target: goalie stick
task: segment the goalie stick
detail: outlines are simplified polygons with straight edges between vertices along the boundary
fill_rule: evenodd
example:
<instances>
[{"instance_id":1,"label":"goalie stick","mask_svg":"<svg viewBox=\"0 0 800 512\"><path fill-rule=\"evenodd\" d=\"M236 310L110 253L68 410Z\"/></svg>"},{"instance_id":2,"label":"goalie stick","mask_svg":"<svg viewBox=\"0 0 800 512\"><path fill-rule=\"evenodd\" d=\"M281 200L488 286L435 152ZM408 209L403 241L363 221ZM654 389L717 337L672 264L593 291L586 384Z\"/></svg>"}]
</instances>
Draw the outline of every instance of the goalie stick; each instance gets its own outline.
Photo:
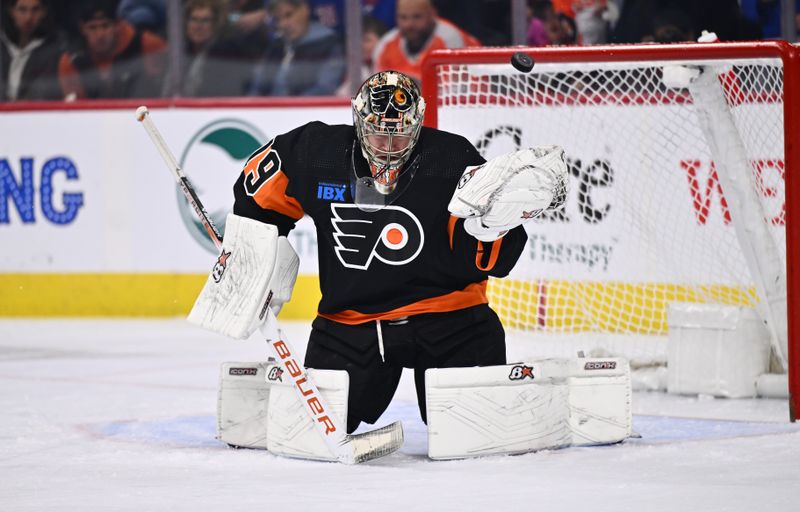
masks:
<instances>
[{"instance_id":1,"label":"goalie stick","mask_svg":"<svg viewBox=\"0 0 800 512\"><path fill-rule=\"evenodd\" d=\"M280 329L277 320L267 301L267 319L260 329L278 360L292 380L294 389L299 400L307 406L303 408L308 414L314 426L338 461L347 464L354 464L368 461L392 453L401 447L403 440L402 424L398 421L384 427L359 434L348 435L341 421L334 415L332 410L302 365L296 360L294 351ZM190 204L218 249L222 248L223 241L220 232L211 220L190 182L186 176L149 115L149 110L143 105L136 110L136 117L141 123Z\"/></svg>"}]
</instances>

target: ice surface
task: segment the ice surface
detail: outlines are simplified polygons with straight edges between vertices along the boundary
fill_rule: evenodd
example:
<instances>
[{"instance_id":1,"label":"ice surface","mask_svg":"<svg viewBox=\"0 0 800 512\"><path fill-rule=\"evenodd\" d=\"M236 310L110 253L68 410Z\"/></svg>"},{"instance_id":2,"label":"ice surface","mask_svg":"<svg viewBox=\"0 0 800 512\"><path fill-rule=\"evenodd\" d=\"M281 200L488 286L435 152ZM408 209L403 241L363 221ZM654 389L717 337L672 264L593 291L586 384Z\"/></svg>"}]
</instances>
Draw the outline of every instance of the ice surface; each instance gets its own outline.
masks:
<instances>
[{"instance_id":1,"label":"ice surface","mask_svg":"<svg viewBox=\"0 0 800 512\"><path fill-rule=\"evenodd\" d=\"M246 342L229 341L176 319L156 321L84 320L0 320L0 511L104 511L339 510L488 511L503 510L570 511L627 510L662 512L742 510L779 512L800 510L800 425L789 424L785 400L724 400L639 392L634 398L634 428L643 437L610 447L574 448L528 454L445 462L428 461L425 427L419 419L411 378L406 374L391 407L378 424L402 419L407 440L401 452L360 466L283 459L261 451L229 449L214 439L217 374L221 361L261 361L267 349L256 337ZM296 349L302 349L309 327L302 323L283 326Z\"/></svg>"}]
</instances>

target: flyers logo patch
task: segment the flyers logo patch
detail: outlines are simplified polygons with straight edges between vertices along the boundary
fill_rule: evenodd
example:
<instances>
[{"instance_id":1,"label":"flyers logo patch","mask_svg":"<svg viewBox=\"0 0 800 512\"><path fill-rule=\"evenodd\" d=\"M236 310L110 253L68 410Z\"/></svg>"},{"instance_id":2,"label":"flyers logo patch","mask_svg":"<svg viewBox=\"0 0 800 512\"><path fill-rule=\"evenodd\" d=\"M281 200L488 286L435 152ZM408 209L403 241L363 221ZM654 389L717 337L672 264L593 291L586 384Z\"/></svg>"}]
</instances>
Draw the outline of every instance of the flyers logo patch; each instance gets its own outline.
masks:
<instances>
[{"instance_id":1,"label":"flyers logo patch","mask_svg":"<svg viewBox=\"0 0 800 512\"><path fill-rule=\"evenodd\" d=\"M347 268L366 270L375 258L388 265L401 266L413 261L420 253L424 244L424 233L420 221L407 209L397 206L387 206L375 212L365 212L352 204L335 204L331 203L332 216L331 221L334 231L335 251L340 262Z\"/></svg>"}]
</instances>

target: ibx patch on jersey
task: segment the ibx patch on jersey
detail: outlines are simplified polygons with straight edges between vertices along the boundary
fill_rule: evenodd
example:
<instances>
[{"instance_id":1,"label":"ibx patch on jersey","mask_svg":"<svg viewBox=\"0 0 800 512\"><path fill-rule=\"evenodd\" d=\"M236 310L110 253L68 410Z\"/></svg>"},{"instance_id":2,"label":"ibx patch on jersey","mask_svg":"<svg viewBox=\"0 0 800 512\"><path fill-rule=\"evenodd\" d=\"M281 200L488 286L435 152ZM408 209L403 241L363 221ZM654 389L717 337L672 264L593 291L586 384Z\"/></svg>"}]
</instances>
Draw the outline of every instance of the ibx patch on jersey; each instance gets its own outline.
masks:
<instances>
[{"instance_id":1,"label":"ibx patch on jersey","mask_svg":"<svg viewBox=\"0 0 800 512\"><path fill-rule=\"evenodd\" d=\"M333 233L336 254L340 262L347 268L366 270L375 259L389 265L397 266L404 265L414 260L422 250L424 243L424 233L420 221L408 210L399 206L390 205L373 212L364 212L353 204L331 204Z\"/></svg>"},{"instance_id":2,"label":"ibx patch on jersey","mask_svg":"<svg viewBox=\"0 0 800 512\"><path fill-rule=\"evenodd\" d=\"M346 202L345 193L347 189L347 184L325 182L319 182L317 186L317 191L316 198L322 200L336 202Z\"/></svg>"}]
</instances>

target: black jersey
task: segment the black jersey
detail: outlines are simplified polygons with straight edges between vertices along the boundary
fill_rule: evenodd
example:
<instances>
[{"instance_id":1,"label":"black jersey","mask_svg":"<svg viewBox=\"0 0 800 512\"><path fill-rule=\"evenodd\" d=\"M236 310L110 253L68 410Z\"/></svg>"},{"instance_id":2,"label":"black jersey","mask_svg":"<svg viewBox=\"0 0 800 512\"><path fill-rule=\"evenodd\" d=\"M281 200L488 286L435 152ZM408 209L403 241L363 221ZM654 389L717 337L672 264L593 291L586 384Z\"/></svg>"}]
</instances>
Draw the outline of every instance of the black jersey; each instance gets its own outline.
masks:
<instances>
[{"instance_id":1,"label":"black jersey","mask_svg":"<svg viewBox=\"0 0 800 512\"><path fill-rule=\"evenodd\" d=\"M482 243L464 231L463 220L451 216L446 207L466 166L483 164L484 160L466 138L423 126L417 145L406 166L415 166L410 182L398 184L398 189L405 188L391 204L375 212L362 211L353 202L355 175L368 175L369 169L358 144L354 127L311 122L276 138L251 155L234 187L234 214L277 225L281 235L286 235L304 214L313 218L317 230L320 284L322 296L318 309L320 316L348 324L355 324L378 319L390 319L422 313L452 311L487 302L485 291L487 276L506 276L518 259L528 237L520 226L496 242ZM410 171L399 178L409 180Z\"/></svg>"}]
</instances>

